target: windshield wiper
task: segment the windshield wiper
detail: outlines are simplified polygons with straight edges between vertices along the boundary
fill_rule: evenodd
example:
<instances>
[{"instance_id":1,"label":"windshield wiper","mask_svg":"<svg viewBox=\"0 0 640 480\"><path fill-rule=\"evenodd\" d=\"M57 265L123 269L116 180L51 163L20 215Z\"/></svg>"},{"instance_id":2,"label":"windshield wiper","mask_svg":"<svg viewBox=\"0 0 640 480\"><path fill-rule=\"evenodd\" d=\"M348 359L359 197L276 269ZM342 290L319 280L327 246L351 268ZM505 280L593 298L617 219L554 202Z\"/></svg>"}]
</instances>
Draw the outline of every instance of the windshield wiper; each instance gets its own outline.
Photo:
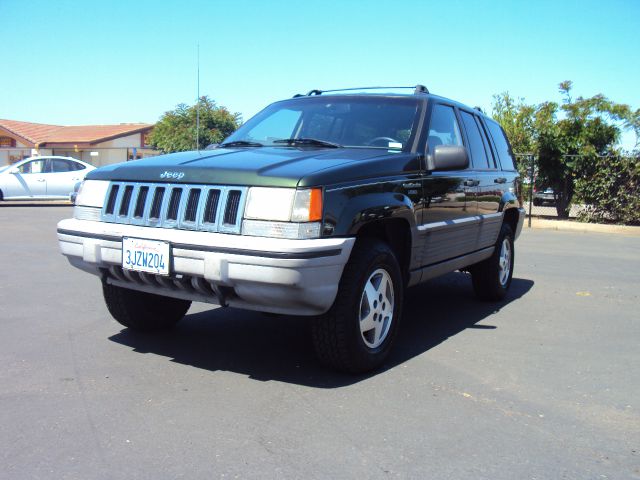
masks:
<instances>
[{"instance_id":1,"label":"windshield wiper","mask_svg":"<svg viewBox=\"0 0 640 480\"><path fill-rule=\"evenodd\" d=\"M287 139L274 140L272 143L276 144L278 143L282 143L294 146L295 145L311 145L322 146L332 148L342 148L343 146L339 144L327 141L311 138L291 138Z\"/></svg>"},{"instance_id":2,"label":"windshield wiper","mask_svg":"<svg viewBox=\"0 0 640 480\"><path fill-rule=\"evenodd\" d=\"M239 140L237 141L232 141L220 144L219 146L224 148L225 147L263 147L264 145L260 143L251 141Z\"/></svg>"}]
</instances>

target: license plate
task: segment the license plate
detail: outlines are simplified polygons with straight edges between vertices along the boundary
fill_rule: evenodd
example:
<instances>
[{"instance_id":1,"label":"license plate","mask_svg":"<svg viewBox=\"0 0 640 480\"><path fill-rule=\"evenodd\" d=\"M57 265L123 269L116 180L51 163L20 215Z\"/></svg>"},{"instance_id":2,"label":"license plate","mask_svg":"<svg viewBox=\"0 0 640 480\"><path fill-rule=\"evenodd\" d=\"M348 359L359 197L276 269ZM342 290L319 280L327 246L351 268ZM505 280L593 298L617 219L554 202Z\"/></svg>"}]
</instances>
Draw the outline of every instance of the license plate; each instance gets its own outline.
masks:
<instances>
[{"instance_id":1,"label":"license plate","mask_svg":"<svg viewBox=\"0 0 640 480\"><path fill-rule=\"evenodd\" d=\"M169 266L170 246L168 242L157 241L142 239L124 237L122 241L122 267L125 269L163 275L169 275Z\"/></svg>"}]
</instances>

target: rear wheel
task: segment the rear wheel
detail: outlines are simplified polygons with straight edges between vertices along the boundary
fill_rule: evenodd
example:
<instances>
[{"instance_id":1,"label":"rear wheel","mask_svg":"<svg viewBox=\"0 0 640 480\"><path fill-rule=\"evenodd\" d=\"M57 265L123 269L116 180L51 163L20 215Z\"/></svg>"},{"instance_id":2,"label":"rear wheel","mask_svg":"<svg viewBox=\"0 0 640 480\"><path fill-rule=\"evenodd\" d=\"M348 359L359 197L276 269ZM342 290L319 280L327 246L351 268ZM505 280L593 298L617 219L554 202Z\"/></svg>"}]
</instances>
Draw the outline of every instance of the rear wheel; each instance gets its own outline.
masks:
<instances>
[{"instance_id":1,"label":"rear wheel","mask_svg":"<svg viewBox=\"0 0 640 480\"><path fill-rule=\"evenodd\" d=\"M120 324L133 330L142 331L154 331L167 329L173 327L178 321L182 319L191 305L190 301L172 298L123 288L103 282L103 294L108 309L111 314Z\"/></svg>"},{"instance_id":2,"label":"rear wheel","mask_svg":"<svg viewBox=\"0 0 640 480\"><path fill-rule=\"evenodd\" d=\"M473 286L476 294L480 299L487 300L500 300L504 298L511 284L513 272L515 254L514 247L513 232L508 224L503 224L492 256L470 268L472 276Z\"/></svg>"},{"instance_id":3,"label":"rear wheel","mask_svg":"<svg viewBox=\"0 0 640 480\"><path fill-rule=\"evenodd\" d=\"M338 370L353 373L361 373L377 368L383 363L390 351L398 326L401 314L403 298L403 287L400 269L396 257L388 245L377 239L365 238L358 241L342 275L336 300L331 308L326 314L314 319L313 334L314 345L319 359L327 365Z\"/></svg>"}]
</instances>

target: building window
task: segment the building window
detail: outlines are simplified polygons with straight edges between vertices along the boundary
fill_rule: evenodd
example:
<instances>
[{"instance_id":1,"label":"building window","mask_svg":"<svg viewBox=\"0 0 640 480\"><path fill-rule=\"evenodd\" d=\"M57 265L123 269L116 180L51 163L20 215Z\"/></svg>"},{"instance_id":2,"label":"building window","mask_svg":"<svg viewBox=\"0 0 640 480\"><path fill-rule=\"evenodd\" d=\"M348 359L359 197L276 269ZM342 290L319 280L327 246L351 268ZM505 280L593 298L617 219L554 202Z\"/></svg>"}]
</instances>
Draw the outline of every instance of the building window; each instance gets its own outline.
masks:
<instances>
[{"instance_id":1,"label":"building window","mask_svg":"<svg viewBox=\"0 0 640 480\"><path fill-rule=\"evenodd\" d=\"M142 132L142 146L145 147L150 147L150 143L149 136L151 132L151 130L144 132Z\"/></svg>"},{"instance_id":2,"label":"building window","mask_svg":"<svg viewBox=\"0 0 640 480\"><path fill-rule=\"evenodd\" d=\"M4 137L0 137L0 148L14 148L16 147L16 143L15 139L8 137L2 136Z\"/></svg>"}]
</instances>

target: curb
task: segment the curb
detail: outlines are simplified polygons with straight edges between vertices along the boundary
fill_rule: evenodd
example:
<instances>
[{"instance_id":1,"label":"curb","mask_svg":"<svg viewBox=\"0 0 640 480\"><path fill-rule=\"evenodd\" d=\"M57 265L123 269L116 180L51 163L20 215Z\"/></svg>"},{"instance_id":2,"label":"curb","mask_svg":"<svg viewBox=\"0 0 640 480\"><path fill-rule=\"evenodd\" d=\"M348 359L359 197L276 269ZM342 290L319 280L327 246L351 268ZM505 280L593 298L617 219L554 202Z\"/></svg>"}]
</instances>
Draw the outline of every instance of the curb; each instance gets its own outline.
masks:
<instances>
[{"instance_id":1,"label":"curb","mask_svg":"<svg viewBox=\"0 0 640 480\"><path fill-rule=\"evenodd\" d=\"M545 229L563 231L568 231L580 233L591 233L593 232L600 233L619 234L629 236L635 236L640 237L640 227L636 226L627 226L600 224L583 223L572 221L550 220L531 218L531 229ZM526 218L524 228L528 228L528 221Z\"/></svg>"}]
</instances>

